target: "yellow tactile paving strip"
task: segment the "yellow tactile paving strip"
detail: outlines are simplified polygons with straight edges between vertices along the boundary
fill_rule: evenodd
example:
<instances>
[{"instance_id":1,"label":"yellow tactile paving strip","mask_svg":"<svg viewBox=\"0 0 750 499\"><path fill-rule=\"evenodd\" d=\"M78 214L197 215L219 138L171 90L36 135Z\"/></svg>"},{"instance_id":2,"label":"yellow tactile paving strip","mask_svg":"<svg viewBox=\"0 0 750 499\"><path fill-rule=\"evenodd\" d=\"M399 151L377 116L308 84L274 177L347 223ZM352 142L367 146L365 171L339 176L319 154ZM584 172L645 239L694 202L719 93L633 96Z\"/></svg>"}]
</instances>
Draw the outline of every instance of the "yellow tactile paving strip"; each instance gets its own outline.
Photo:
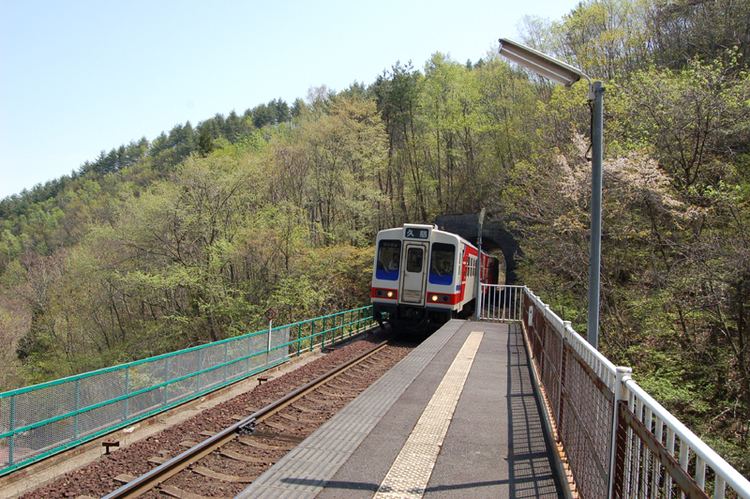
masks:
<instances>
[{"instance_id":1,"label":"yellow tactile paving strip","mask_svg":"<svg viewBox=\"0 0 750 499\"><path fill-rule=\"evenodd\" d=\"M458 354L449 368L402 449L387 474L374 497L381 499L390 498L419 498L423 496L459 399L483 336L483 332L471 332Z\"/></svg>"}]
</instances>

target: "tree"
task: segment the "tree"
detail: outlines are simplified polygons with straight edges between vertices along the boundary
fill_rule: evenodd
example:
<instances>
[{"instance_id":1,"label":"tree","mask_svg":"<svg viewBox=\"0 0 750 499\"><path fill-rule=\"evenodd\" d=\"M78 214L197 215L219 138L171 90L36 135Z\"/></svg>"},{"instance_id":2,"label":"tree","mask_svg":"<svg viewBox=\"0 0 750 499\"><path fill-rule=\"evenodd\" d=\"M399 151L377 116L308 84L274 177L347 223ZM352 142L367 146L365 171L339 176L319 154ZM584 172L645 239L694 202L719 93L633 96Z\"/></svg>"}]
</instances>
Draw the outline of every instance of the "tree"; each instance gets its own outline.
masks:
<instances>
[{"instance_id":1,"label":"tree","mask_svg":"<svg viewBox=\"0 0 750 499\"><path fill-rule=\"evenodd\" d=\"M732 75L738 61L731 51L729 65L719 59L707 64L694 59L684 70L652 69L636 72L626 86L616 106L625 108L622 120L624 140L630 143L648 144L655 152L661 163L672 175L677 186L684 191L696 186L714 185L728 173L726 162L734 160L737 154L747 151L747 141L750 136L750 120L746 103L750 97L750 79L745 75L738 79Z\"/></svg>"}]
</instances>

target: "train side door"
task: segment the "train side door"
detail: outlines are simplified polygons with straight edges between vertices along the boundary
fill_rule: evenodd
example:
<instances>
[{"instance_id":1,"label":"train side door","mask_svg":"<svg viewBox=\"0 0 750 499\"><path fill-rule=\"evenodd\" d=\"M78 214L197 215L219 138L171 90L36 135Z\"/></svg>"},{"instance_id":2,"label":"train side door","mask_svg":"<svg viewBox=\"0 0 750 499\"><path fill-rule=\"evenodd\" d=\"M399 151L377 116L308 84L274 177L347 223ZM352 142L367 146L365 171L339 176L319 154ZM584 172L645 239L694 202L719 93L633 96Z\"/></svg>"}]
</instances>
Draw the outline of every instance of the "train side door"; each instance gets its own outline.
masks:
<instances>
[{"instance_id":1,"label":"train side door","mask_svg":"<svg viewBox=\"0 0 750 499\"><path fill-rule=\"evenodd\" d=\"M428 247L427 243L406 242L403 254L400 297L400 302L409 304L420 305L424 305L426 272L428 258L427 251Z\"/></svg>"}]
</instances>

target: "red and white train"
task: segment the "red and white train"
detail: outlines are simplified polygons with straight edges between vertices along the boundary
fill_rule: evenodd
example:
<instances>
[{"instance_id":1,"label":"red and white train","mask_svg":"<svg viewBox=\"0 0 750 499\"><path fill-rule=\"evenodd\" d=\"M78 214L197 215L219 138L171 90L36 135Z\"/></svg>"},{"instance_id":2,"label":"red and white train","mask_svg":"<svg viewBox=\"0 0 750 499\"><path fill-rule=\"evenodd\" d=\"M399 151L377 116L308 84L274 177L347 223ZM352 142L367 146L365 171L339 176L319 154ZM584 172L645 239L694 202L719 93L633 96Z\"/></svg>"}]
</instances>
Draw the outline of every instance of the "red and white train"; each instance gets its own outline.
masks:
<instances>
[{"instance_id":1,"label":"red and white train","mask_svg":"<svg viewBox=\"0 0 750 499\"><path fill-rule=\"evenodd\" d=\"M406 224L403 227L381 230L376 237L376 250L370 295L375 319L382 324L386 320L397 326L423 328L429 324L442 324L452 317L473 310L476 296L476 276L478 248L456 234L440 230L434 225ZM498 278L498 259L482 251L481 282L495 284Z\"/></svg>"}]
</instances>

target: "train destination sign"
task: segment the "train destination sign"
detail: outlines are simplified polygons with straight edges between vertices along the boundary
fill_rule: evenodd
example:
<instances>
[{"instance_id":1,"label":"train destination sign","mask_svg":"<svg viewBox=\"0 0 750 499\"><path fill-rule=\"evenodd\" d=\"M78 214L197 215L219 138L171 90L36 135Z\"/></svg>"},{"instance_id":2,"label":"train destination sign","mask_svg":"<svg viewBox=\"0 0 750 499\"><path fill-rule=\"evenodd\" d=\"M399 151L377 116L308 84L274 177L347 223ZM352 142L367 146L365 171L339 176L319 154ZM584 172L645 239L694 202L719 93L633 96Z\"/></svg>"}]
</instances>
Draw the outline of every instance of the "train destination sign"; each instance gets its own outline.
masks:
<instances>
[{"instance_id":1,"label":"train destination sign","mask_svg":"<svg viewBox=\"0 0 750 499\"><path fill-rule=\"evenodd\" d=\"M405 228L405 238L418 239L429 239L429 229Z\"/></svg>"}]
</instances>

